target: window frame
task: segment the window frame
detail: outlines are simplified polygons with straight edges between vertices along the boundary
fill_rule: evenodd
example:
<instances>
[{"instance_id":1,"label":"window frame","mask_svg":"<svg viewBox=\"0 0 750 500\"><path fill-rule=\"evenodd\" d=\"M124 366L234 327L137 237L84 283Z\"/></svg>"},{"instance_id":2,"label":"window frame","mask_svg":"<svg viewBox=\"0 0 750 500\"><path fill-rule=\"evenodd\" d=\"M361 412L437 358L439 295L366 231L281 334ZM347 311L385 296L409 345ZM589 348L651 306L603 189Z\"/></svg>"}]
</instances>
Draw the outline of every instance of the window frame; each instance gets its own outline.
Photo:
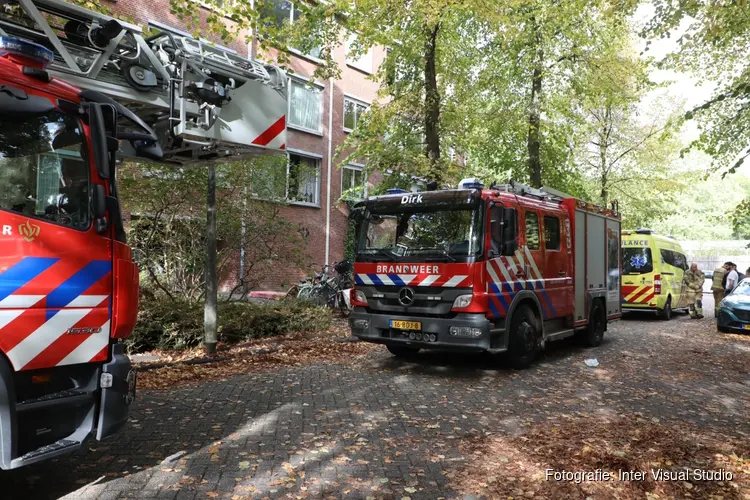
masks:
<instances>
[{"instance_id":1,"label":"window frame","mask_svg":"<svg viewBox=\"0 0 750 500\"><path fill-rule=\"evenodd\" d=\"M349 54L350 50L349 48L351 44L350 40L353 38L355 39L359 36L355 33L349 33L344 41L345 57L345 62L347 66L358 71L369 74L373 74L374 60L373 48L370 47L367 52L363 54L356 60L351 58ZM363 58L369 58L369 64L362 64Z\"/></svg>"},{"instance_id":2,"label":"window frame","mask_svg":"<svg viewBox=\"0 0 750 500\"><path fill-rule=\"evenodd\" d=\"M361 173L362 186L366 186L367 178L364 171L364 165L351 162L340 168L342 172L340 178L341 189L340 193L358 186L350 186L345 188L343 182L344 177L343 172L345 170L349 170Z\"/></svg>"},{"instance_id":3,"label":"window frame","mask_svg":"<svg viewBox=\"0 0 750 500\"><path fill-rule=\"evenodd\" d=\"M358 117L369 110L371 104L347 94L344 94L343 104L342 121L342 127L344 132L349 133L353 132L357 125L358 121ZM354 127L349 129L346 125L346 119L347 101L353 103L355 107L354 122ZM358 115L356 112L357 106L364 108Z\"/></svg>"},{"instance_id":4,"label":"window frame","mask_svg":"<svg viewBox=\"0 0 750 500\"><path fill-rule=\"evenodd\" d=\"M320 208L321 194L320 196L322 172L322 161L323 155L315 153L294 149L287 149L286 177L285 180L285 191L284 198L289 205L294 205L315 208ZM290 189L291 155L295 155L302 158L306 158L314 160L317 164L315 188L315 203L310 202L294 200L290 198Z\"/></svg>"},{"instance_id":5,"label":"window frame","mask_svg":"<svg viewBox=\"0 0 750 500\"><path fill-rule=\"evenodd\" d=\"M87 204L88 224L84 227L78 227L57 222L43 217L36 214L28 214L10 209L0 208L0 212L11 214L18 216L51 224L58 227L78 231L82 233L89 232L93 226L93 206L92 202L94 182L91 175L92 161L89 155L89 144L87 136L84 134L83 123L81 119L64 112L56 110L60 114L68 117L75 122L81 136L81 151L79 157L70 157L75 161L79 160L84 164L86 172L87 188ZM36 153L36 184L37 197L39 188L38 181L41 157L45 155L54 156L54 152Z\"/></svg>"},{"instance_id":6,"label":"window frame","mask_svg":"<svg viewBox=\"0 0 750 500\"><path fill-rule=\"evenodd\" d=\"M295 130L323 137L324 105L324 98L323 100L325 86L319 83L303 77L294 75L289 77L289 96L287 110L287 114L288 118L287 123L287 127ZM293 95L292 86L294 83L303 85L308 88L311 86L318 89L319 101L319 125L317 130L308 128L291 122L293 101Z\"/></svg>"},{"instance_id":7,"label":"window frame","mask_svg":"<svg viewBox=\"0 0 750 500\"><path fill-rule=\"evenodd\" d=\"M286 50L294 55L311 61L318 65L323 63L324 61L320 58L311 54L307 54L299 49L294 47L288 46ZM291 7L290 9L288 21L291 26L295 23L294 14L296 10L296 6L297 2L293 0L288 0ZM320 46L319 48L321 53L322 53L324 47ZM237 1L235 0L227 0L230 1Z\"/></svg>"},{"instance_id":8,"label":"window frame","mask_svg":"<svg viewBox=\"0 0 750 500\"><path fill-rule=\"evenodd\" d=\"M561 251L562 230L559 216L553 215L543 215L543 225L544 233L545 251ZM547 223L548 219L556 221L557 227L557 247L548 247L549 242L547 240Z\"/></svg>"},{"instance_id":9,"label":"window frame","mask_svg":"<svg viewBox=\"0 0 750 500\"><path fill-rule=\"evenodd\" d=\"M541 243L543 239L543 235L540 230L539 218L539 214L534 210L528 209L524 209L524 231L525 243L526 247L530 250L541 250ZM529 243L529 217L530 215L534 217L536 221L537 241L537 245L533 248Z\"/></svg>"}]
</instances>

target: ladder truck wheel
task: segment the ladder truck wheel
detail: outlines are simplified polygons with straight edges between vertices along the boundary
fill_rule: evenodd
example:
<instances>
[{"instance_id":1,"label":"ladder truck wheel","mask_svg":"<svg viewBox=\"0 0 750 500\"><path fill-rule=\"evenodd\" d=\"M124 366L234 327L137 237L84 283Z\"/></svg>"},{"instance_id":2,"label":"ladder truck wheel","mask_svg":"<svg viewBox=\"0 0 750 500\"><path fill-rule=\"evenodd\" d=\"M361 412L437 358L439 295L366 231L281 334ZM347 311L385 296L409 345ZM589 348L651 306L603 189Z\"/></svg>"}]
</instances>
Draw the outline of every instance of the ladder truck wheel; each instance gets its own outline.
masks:
<instances>
[{"instance_id":1,"label":"ladder truck wheel","mask_svg":"<svg viewBox=\"0 0 750 500\"><path fill-rule=\"evenodd\" d=\"M601 344L604 334L606 323L606 318L604 309L599 300L593 308L590 316L590 320L583 339L586 346L591 347L596 347Z\"/></svg>"},{"instance_id":2,"label":"ladder truck wheel","mask_svg":"<svg viewBox=\"0 0 750 500\"><path fill-rule=\"evenodd\" d=\"M395 356L398 357L407 358L415 356L419 352L419 348L395 345L386 345L387 349Z\"/></svg>"},{"instance_id":3,"label":"ladder truck wheel","mask_svg":"<svg viewBox=\"0 0 750 500\"><path fill-rule=\"evenodd\" d=\"M529 366L533 361L537 352L538 341L541 331L537 317L528 305L521 305L513 315L510 326L509 348L508 353L511 366L515 369L523 369Z\"/></svg>"}]
</instances>

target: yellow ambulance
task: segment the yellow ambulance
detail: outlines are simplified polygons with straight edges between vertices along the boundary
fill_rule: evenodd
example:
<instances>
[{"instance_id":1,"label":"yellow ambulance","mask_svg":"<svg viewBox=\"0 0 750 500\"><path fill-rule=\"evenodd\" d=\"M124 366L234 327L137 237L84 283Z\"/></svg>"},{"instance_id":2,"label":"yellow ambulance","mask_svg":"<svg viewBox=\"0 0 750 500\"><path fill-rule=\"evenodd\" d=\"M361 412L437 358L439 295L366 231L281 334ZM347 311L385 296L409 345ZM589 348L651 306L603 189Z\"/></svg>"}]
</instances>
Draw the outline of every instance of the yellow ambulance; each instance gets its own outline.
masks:
<instances>
[{"instance_id":1,"label":"yellow ambulance","mask_svg":"<svg viewBox=\"0 0 750 500\"><path fill-rule=\"evenodd\" d=\"M689 268L685 254L680 244L672 238L657 234L649 229L638 229L633 231L623 230L621 234L622 258L622 311L654 311L666 320L670 319L675 309L684 309L688 306L683 279L684 272Z\"/></svg>"}]
</instances>

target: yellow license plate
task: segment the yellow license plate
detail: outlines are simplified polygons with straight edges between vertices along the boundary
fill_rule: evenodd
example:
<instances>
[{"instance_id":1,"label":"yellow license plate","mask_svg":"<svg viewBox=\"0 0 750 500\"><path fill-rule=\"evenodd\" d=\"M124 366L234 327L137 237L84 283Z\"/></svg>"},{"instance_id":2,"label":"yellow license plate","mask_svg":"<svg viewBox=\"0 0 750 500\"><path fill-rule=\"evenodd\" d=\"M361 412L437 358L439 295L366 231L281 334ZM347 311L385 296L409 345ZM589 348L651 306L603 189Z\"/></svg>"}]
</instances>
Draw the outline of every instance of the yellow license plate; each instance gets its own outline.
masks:
<instances>
[{"instance_id":1,"label":"yellow license plate","mask_svg":"<svg viewBox=\"0 0 750 500\"><path fill-rule=\"evenodd\" d=\"M415 331L421 331L421 322L415 321L394 320L390 320L390 327L396 329Z\"/></svg>"},{"instance_id":2,"label":"yellow license plate","mask_svg":"<svg viewBox=\"0 0 750 500\"><path fill-rule=\"evenodd\" d=\"M745 324L744 323L743 328L746 330L750 330L750 324Z\"/></svg>"}]
</instances>

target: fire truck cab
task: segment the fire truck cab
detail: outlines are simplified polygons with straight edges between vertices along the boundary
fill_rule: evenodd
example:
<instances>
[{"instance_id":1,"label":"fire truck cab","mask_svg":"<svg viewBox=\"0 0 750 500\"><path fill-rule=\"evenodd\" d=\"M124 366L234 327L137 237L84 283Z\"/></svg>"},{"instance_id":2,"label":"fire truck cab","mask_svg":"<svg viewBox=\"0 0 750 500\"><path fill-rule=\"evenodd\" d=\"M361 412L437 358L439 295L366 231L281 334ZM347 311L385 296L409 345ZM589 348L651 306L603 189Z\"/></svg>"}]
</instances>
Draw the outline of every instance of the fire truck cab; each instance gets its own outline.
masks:
<instances>
[{"instance_id":1,"label":"fire truck cab","mask_svg":"<svg viewBox=\"0 0 750 500\"><path fill-rule=\"evenodd\" d=\"M0 469L13 469L79 449L91 434L103 440L126 423L129 406L135 396L135 372L119 341L132 333L138 311L138 272L126 240L117 196L115 155L121 139L130 138L133 149L154 160L162 153L153 131L128 110L97 92L83 91L50 76L45 68L53 59L53 53L42 46L21 39L0 37L0 292ZM118 121L130 121L128 133L118 128Z\"/></svg>"},{"instance_id":2,"label":"fire truck cab","mask_svg":"<svg viewBox=\"0 0 750 500\"><path fill-rule=\"evenodd\" d=\"M238 56L232 50L172 30L150 30L147 35L142 28L62 0L6 0L0 10L0 469L12 469L78 450L91 435L100 440L115 433L127 420L128 408L135 395L135 374L120 342L134 330L138 308L138 271L126 242L118 198L116 158L131 158L181 166L237 160L263 154L282 154L286 144L287 80L285 72L276 66Z\"/></svg>"},{"instance_id":3,"label":"fire truck cab","mask_svg":"<svg viewBox=\"0 0 750 500\"><path fill-rule=\"evenodd\" d=\"M620 219L617 210L601 208L548 188L538 190L515 182L486 189L475 179L464 179L457 189L421 192L391 190L388 194L368 199L355 206L357 225L355 288L350 295L354 308L349 320L353 335L365 341L384 344L395 356L410 356L422 349L507 353L514 368L527 367L546 342L579 334L589 346L599 346L609 321L620 318Z\"/></svg>"}]
</instances>

